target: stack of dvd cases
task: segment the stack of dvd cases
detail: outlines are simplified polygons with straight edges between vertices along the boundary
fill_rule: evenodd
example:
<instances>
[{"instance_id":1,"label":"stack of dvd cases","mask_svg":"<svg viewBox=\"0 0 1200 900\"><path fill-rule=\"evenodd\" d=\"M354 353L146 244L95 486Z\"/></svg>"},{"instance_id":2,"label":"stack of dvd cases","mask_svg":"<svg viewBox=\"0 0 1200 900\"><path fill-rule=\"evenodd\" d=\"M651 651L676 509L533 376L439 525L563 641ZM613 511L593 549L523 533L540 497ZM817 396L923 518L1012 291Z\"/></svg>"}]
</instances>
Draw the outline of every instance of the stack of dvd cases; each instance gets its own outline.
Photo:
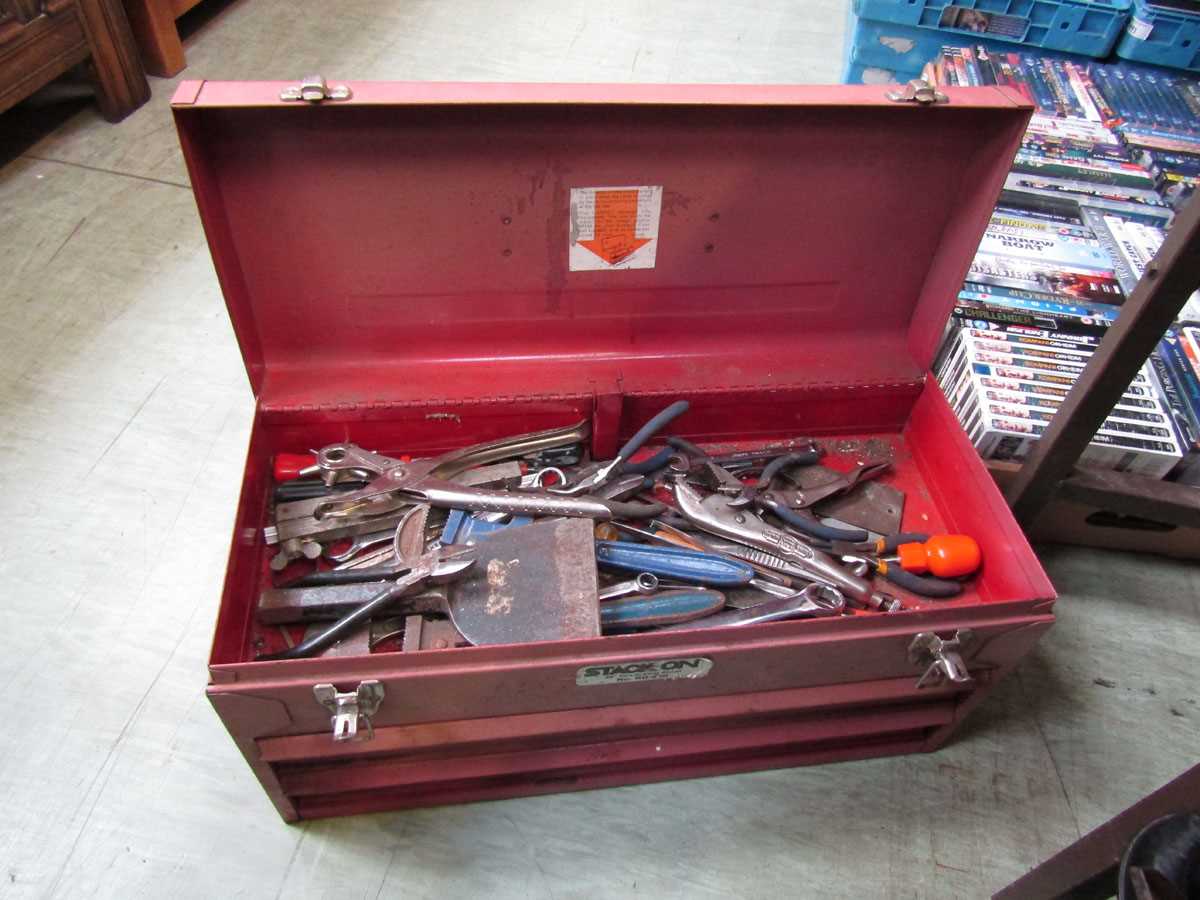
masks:
<instances>
[{"instance_id":1,"label":"stack of dvd cases","mask_svg":"<svg viewBox=\"0 0 1200 900\"><path fill-rule=\"evenodd\" d=\"M999 52L981 47L947 47L924 69L924 77L942 85L1002 84L1022 92L1037 108L959 297L935 371L962 424L985 459L1021 460L1043 433L1159 245L1179 203L1191 187L1178 173L1200 172L1200 118L1184 109L1200 111L1200 87L1192 78L1159 75L1124 65L1089 64L1024 52ZM1143 367L1092 441L1082 461L1095 466L1200 484L1200 344L1188 345L1188 327L1169 332L1158 352ZM1183 318L1200 316L1200 303L1194 302Z\"/></svg>"},{"instance_id":2,"label":"stack of dvd cases","mask_svg":"<svg viewBox=\"0 0 1200 900\"><path fill-rule=\"evenodd\" d=\"M1200 295L1192 294L1181 312L1179 324L1168 330L1149 360L1153 382L1172 420L1178 440L1185 452L1184 460L1172 475L1178 482L1200 485L1200 329L1194 323L1200 322ZM1111 215L1096 217L1094 229L1112 249L1113 258L1118 260L1123 277L1135 283L1160 246L1165 236L1163 230Z\"/></svg>"},{"instance_id":3,"label":"stack of dvd cases","mask_svg":"<svg viewBox=\"0 0 1200 900\"><path fill-rule=\"evenodd\" d=\"M955 316L960 319L950 341L946 344L936 372L939 382L973 443L985 459L1022 460L1046 428L1098 344L1098 337ZM1177 467L1183 454L1169 415L1151 382L1152 375L1147 364L1139 374L1093 438L1081 462L1160 479Z\"/></svg>"},{"instance_id":4,"label":"stack of dvd cases","mask_svg":"<svg viewBox=\"0 0 1200 900\"><path fill-rule=\"evenodd\" d=\"M940 55L925 66L922 76L940 85L1002 84L1020 91L1037 109L1006 186L1046 197L1066 197L1114 212L1127 213L1156 224L1168 225L1174 210L1189 197L1200 177L1200 80L1180 73L1165 73L1131 65L1076 61L1030 53L1000 52L981 47L943 47Z\"/></svg>"},{"instance_id":5,"label":"stack of dvd cases","mask_svg":"<svg viewBox=\"0 0 1200 900\"><path fill-rule=\"evenodd\" d=\"M1177 209L1192 195L1200 178L1200 82L1194 77L1122 64L1090 67L1094 82L1109 106L1106 124L1116 129L1133 159L1151 175L1156 189L1166 202Z\"/></svg>"}]
</instances>

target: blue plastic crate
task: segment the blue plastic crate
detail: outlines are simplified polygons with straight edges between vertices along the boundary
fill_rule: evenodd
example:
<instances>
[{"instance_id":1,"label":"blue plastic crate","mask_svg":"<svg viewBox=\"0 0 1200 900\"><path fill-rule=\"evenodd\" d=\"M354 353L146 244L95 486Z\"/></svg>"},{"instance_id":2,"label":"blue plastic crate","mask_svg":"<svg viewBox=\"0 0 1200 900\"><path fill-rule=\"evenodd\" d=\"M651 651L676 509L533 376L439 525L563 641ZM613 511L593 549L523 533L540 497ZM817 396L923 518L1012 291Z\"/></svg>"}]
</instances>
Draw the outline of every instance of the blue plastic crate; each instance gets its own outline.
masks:
<instances>
[{"instance_id":1,"label":"blue plastic crate","mask_svg":"<svg viewBox=\"0 0 1200 900\"><path fill-rule=\"evenodd\" d=\"M982 46L1002 52L1016 52L1012 45L986 40L976 41L965 35L948 34L896 24L857 19L847 37L847 63L853 62L872 67L910 72L909 79L918 77L924 64L936 58L944 46Z\"/></svg>"},{"instance_id":2,"label":"blue plastic crate","mask_svg":"<svg viewBox=\"0 0 1200 900\"><path fill-rule=\"evenodd\" d=\"M842 81L845 84L905 84L909 81L919 77L920 71L890 69L882 67L863 64L850 59L846 63Z\"/></svg>"},{"instance_id":3,"label":"blue plastic crate","mask_svg":"<svg viewBox=\"0 0 1200 900\"><path fill-rule=\"evenodd\" d=\"M1116 54L1127 60L1200 72L1200 14L1182 9L1170 10L1150 5L1142 0L1133 0L1132 16L1116 47Z\"/></svg>"},{"instance_id":4,"label":"blue plastic crate","mask_svg":"<svg viewBox=\"0 0 1200 900\"><path fill-rule=\"evenodd\" d=\"M968 37L970 41L999 41L1101 58L1107 56L1122 33L1128 18L1131 0L958 0L952 3L945 0L855 0L855 9L861 19L900 24Z\"/></svg>"}]
</instances>

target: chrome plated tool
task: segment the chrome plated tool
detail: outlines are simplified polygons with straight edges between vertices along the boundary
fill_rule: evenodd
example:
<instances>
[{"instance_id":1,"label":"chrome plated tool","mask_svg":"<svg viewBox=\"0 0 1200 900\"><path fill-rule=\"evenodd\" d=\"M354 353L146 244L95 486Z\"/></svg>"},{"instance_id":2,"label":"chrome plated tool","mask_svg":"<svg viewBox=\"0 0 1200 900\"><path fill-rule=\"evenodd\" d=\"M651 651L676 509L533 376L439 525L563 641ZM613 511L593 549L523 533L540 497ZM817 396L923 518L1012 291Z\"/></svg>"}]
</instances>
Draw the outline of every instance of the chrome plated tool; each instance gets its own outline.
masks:
<instances>
[{"instance_id":1,"label":"chrome plated tool","mask_svg":"<svg viewBox=\"0 0 1200 900\"><path fill-rule=\"evenodd\" d=\"M621 447L616 456L575 483L548 487L548 492L564 495L576 495L594 492L620 473L627 462L649 439L671 422L689 409L688 401L677 401L651 418Z\"/></svg>"},{"instance_id":2,"label":"chrome plated tool","mask_svg":"<svg viewBox=\"0 0 1200 900\"><path fill-rule=\"evenodd\" d=\"M849 598L866 608L882 611L895 611L901 608L899 600L885 593L876 591L872 582L849 572L832 557L810 546L795 536L769 525L748 509L730 508L726 497L716 493L704 498L680 476L673 481L675 500L683 515L701 529L777 556L813 580L836 588Z\"/></svg>"},{"instance_id":3,"label":"chrome plated tool","mask_svg":"<svg viewBox=\"0 0 1200 900\"><path fill-rule=\"evenodd\" d=\"M474 564L472 550L438 548L422 555L412 562L407 571L389 583L382 585L376 594L326 628L308 637L296 646L277 653L260 656L259 660L298 659L314 655L362 627L373 617L384 612L399 598L428 584L447 581L459 576Z\"/></svg>"},{"instance_id":4,"label":"chrome plated tool","mask_svg":"<svg viewBox=\"0 0 1200 900\"><path fill-rule=\"evenodd\" d=\"M842 594L837 589L825 584L813 583L788 597L776 598L754 606L740 609L728 609L709 616L684 623L671 625L659 630L670 631L697 628L743 626L790 619L840 616L844 613L846 604Z\"/></svg>"}]
</instances>

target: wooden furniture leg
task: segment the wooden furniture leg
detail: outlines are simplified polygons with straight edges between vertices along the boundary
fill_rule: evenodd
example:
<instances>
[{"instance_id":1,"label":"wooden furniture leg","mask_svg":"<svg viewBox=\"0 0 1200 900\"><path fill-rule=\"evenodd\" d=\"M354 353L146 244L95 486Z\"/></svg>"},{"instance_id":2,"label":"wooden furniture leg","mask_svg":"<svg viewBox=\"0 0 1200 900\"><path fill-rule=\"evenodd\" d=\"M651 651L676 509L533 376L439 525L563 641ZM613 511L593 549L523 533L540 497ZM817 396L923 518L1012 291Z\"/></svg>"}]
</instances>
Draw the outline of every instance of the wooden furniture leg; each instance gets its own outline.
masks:
<instances>
[{"instance_id":1,"label":"wooden furniture leg","mask_svg":"<svg viewBox=\"0 0 1200 900\"><path fill-rule=\"evenodd\" d=\"M141 51L142 62L148 74L158 77L172 77L186 66L184 51L177 29L174 4L165 3L160 0L126 0L126 10L132 30Z\"/></svg>"},{"instance_id":2,"label":"wooden furniture leg","mask_svg":"<svg viewBox=\"0 0 1200 900\"><path fill-rule=\"evenodd\" d=\"M119 0L76 0L79 16L92 53L90 68L96 89L98 105L104 117L113 122L119 121L149 99L150 90L126 16Z\"/></svg>"}]
</instances>

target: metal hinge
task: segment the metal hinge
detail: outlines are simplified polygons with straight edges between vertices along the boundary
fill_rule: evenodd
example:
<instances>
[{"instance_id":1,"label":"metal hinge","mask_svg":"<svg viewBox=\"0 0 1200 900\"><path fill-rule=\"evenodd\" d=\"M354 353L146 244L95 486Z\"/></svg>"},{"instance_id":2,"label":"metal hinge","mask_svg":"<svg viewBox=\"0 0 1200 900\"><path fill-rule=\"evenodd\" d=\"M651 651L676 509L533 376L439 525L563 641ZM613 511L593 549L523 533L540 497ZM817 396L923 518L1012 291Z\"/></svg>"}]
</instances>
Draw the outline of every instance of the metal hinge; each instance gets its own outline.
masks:
<instances>
[{"instance_id":1,"label":"metal hinge","mask_svg":"<svg viewBox=\"0 0 1200 900\"><path fill-rule=\"evenodd\" d=\"M890 91L886 95L887 99L896 102L912 102L921 105L929 105L948 102L948 97L926 81L921 79L915 79L908 82L903 89Z\"/></svg>"},{"instance_id":2,"label":"metal hinge","mask_svg":"<svg viewBox=\"0 0 1200 900\"><path fill-rule=\"evenodd\" d=\"M916 635L910 644L908 650L909 661L914 665L926 669L915 685L919 688L939 685L947 681L957 684L970 684L973 680L963 660L960 652L973 642L975 634L969 629L958 629L952 639L942 639L932 632L923 632Z\"/></svg>"},{"instance_id":3,"label":"metal hinge","mask_svg":"<svg viewBox=\"0 0 1200 900\"><path fill-rule=\"evenodd\" d=\"M365 741L373 738L373 729L371 718L378 710L384 697L384 686L377 680L359 682L355 692L338 692L333 684L318 684L313 687L314 696L319 703L334 714L331 719L334 741ZM366 725L366 735L360 736L358 730L360 717Z\"/></svg>"},{"instance_id":4,"label":"metal hinge","mask_svg":"<svg viewBox=\"0 0 1200 900\"><path fill-rule=\"evenodd\" d=\"M299 84L284 89L280 94L280 100L287 101L306 101L312 103L319 103L326 100L346 100L351 98L352 92L348 86L344 85L328 86L324 77L318 74L303 78Z\"/></svg>"}]
</instances>

